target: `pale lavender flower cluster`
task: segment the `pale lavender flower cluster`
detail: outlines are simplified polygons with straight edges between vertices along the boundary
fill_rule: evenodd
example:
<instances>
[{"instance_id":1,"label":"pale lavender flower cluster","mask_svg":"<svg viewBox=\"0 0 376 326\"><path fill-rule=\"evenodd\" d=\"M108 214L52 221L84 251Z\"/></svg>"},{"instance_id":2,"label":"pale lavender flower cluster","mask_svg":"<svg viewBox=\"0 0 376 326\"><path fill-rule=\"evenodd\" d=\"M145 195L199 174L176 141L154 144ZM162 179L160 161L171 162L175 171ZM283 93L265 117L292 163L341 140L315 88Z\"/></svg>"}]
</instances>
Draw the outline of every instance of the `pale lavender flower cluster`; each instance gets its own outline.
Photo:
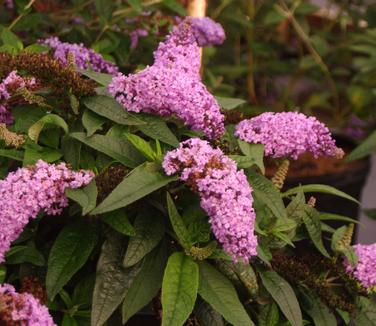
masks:
<instances>
[{"instance_id":1,"label":"pale lavender flower cluster","mask_svg":"<svg viewBox=\"0 0 376 326\"><path fill-rule=\"evenodd\" d=\"M208 17L187 17L186 19L192 26L193 32L196 38L198 45L202 47L222 44L226 38L224 29L223 29L222 25L214 21Z\"/></svg>"},{"instance_id":2,"label":"pale lavender flower cluster","mask_svg":"<svg viewBox=\"0 0 376 326\"><path fill-rule=\"evenodd\" d=\"M91 49L86 48L81 42L81 44L62 42L56 37L51 37L43 40L39 40L40 44L46 45L52 48L54 58L60 61L64 65L68 64L69 60L69 55L72 55L74 58L76 66L81 69L85 69L90 68L97 72L109 73L107 74L115 75L118 73L118 69L116 65L109 61L105 60L101 54L97 53Z\"/></svg>"},{"instance_id":3,"label":"pale lavender flower cluster","mask_svg":"<svg viewBox=\"0 0 376 326\"><path fill-rule=\"evenodd\" d=\"M28 326L56 326L46 306L42 305L35 297L28 293L18 293L12 285L4 284L0 286L0 321L1 325L8 325L9 321L17 322L17 325Z\"/></svg>"},{"instance_id":4,"label":"pale lavender flower cluster","mask_svg":"<svg viewBox=\"0 0 376 326\"><path fill-rule=\"evenodd\" d=\"M364 245L358 244L353 246L355 252L358 257L358 261L355 267L353 266L345 259L344 263L347 271L349 273L357 279L368 291L373 292L376 290L376 243L369 245Z\"/></svg>"},{"instance_id":5,"label":"pale lavender flower cluster","mask_svg":"<svg viewBox=\"0 0 376 326\"><path fill-rule=\"evenodd\" d=\"M21 168L14 172L9 173L5 180L0 180L0 223L1 227L0 240L0 264L4 261L4 253L10 249L11 242L18 238L29 219L34 219L41 210L45 211L48 215L56 215L62 212L62 209L68 205L68 200L64 193L66 188L78 188L88 184L94 176L92 172L88 171L83 171L75 172L69 169L64 162L57 165L49 164L43 161L39 160L34 167Z\"/></svg>"},{"instance_id":6,"label":"pale lavender flower cluster","mask_svg":"<svg viewBox=\"0 0 376 326\"><path fill-rule=\"evenodd\" d=\"M155 62L140 72L126 76L120 74L114 78L108 88L109 92L129 111L138 112L142 111L148 113L165 116L175 115L195 130L204 132L206 136L212 139L220 137L224 132L224 117L216 100L208 91L202 82L199 72L201 63L199 47L197 43L190 24L184 21L176 27L164 42L160 43L154 54Z\"/></svg>"},{"instance_id":7,"label":"pale lavender flower cluster","mask_svg":"<svg viewBox=\"0 0 376 326\"><path fill-rule=\"evenodd\" d=\"M36 80L33 78L25 78L18 75L16 71L12 71L0 84L0 123L4 123L8 125L13 123L13 118L10 107L8 103L6 103L11 97L18 90L22 88L31 88L36 85Z\"/></svg>"},{"instance_id":8,"label":"pale lavender flower cluster","mask_svg":"<svg viewBox=\"0 0 376 326\"><path fill-rule=\"evenodd\" d=\"M201 206L208 214L213 233L222 245L225 251L232 256L233 260L247 262L252 256L256 255L257 239L254 233L255 213L253 207L252 189L249 184L243 170L237 171L236 163L225 155L220 149L213 149L207 142L197 138L193 138L181 143L178 149L168 152L163 160L163 169L167 175L180 173L180 179L190 185L192 189L199 193L201 200Z\"/></svg>"},{"instance_id":9,"label":"pale lavender flower cluster","mask_svg":"<svg viewBox=\"0 0 376 326\"><path fill-rule=\"evenodd\" d=\"M293 112L282 112L280 113L266 112L251 119L241 121L236 128L235 135L244 141L251 143L258 143L264 145L265 155L275 158L289 157L296 160L301 154L307 152L313 153L314 157L322 156L333 156L339 158L343 157L344 153L342 149L338 148L335 143L328 128L314 117L309 117L301 113Z\"/></svg>"},{"instance_id":10,"label":"pale lavender flower cluster","mask_svg":"<svg viewBox=\"0 0 376 326\"><path fill-rule=\"evenodd\" d=\"M129 33L131 39L131 43L130 48L133 49L137 48L139 42L139 38L148 36L148 32L147 30L142 28L139 28L134 30Z\"/></svg>"}]
</instances>

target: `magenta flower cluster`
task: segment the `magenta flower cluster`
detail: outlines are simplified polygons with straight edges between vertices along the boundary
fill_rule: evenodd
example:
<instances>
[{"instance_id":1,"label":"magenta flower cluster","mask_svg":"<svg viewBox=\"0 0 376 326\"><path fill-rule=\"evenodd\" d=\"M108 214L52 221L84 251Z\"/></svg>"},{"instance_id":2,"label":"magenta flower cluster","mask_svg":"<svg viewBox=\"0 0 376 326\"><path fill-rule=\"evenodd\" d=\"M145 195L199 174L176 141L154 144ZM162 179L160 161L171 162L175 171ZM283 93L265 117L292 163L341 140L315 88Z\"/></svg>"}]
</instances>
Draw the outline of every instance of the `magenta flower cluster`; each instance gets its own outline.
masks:
<instances>
[{"instance_id":1,"label":"magenta flower cluster","mask_svg":"<svg viewBox=\"0 0 376 326\"><path fill-rule=\"evenodd\" d=\"M188 22L192 25L193 32L196 38L197 43L201 47L216 45L219 45L223 43L226 37L225 32L221 24L214 21L208 17L187 17L186 20Z\"/></svg>"},{"instance_id":2,"label":"magenta flower cluster","mask_svg":"<svg viewBox=\"0 0 376 326\"><path fill-rule=\"evenodd\" d=\"M120 74L114 78L107 89L126 110L136 112L144 112L164 116L175 116L197 131L202 131L209 138L214 139L220 137L224 132L224 117L216 100L208 91L202 82L199 72L201 63L200 56L200 50L193 32L192 27L186 20L176 26L173 30L159 46L154 55L155 60L154 64L137 73L126 76Z\"/></svg>"},{"instance_id":3,"label":"magenta flower cluster","mask_svg":"<svg viewBox=\"0 0 376 326\"><path fill-rule=\"evenodd\" d=\"M16 71L12 71L0 84L0 123L11 124L13 123L13 118L9 104L7 102L17 91L22 88L32 88L36 84L36 80L33 78L25 78L18 75Z\"/></svg>"},{"instance_id":4,"label":"magenta flower cluster","mask_svg":"<svg viewBox=\"0 0 376 326\"><path fill-rule=\"evenodd\" d=\"M0 264L4 261L4 253L9 250L11 244L21 233L23 229L30 219L36 218L38 213L43 210L50 215L56 215L62 212L62 209L68 205L68 200L64 193L66 188L78 188L88 184L94 176L92 172L86 171L75 172L69 169L64 162L57 165L49 164L43 161L39 160L34 167L21 168L14 172L9 173L5 180L0 180L0 223L2 227L0 235Z\"/></svg>"},{"instance_id":5,"label":"magenta flower cluster","mask_svg":"<svg viewBox=\"0 0 376 326\"><path fill-rule=\"evenodd\" d=\"M28 293L17 293L14 287L8 284L0 285L0 315L11 315L9 316L17 325L28 326L56 326L46 306L42 305L38 300Z\"/></svg>"},{"instance_id":6,"label":"magenta flower cluster","mask_svg":"<svg viewBox=\"0 0 376 326\"><path fill-rule=\"evenodd\" d=\"M274 158L289 158L296 159L302 154L306 152L312 153L314 157L323 156L332 156L340 158L344 155L343 150L337 147L328 128L314 117L309 117L301 113L293 112L282 112L280 113L266 112L251 119L241 121L236 127L235 135L242 140L250 143L263 144L266 156L270 156Z\"/></svg>"},{"instance_id":7,"label":"magenta flower cluster","mask_svg":"<svg viewBox=\"0 0 376 326\"><path fill-rule=\"evenodd\" d=\"M376 290L376 243L369 245L364 245L358 244L353 246L355 252L358 257L358 261L355 267L353 266L346 260L344 262L347 272L356 278L363 286L365 288L372 292Z\"/></svg>"},{"instance_id":8,"label":"magenta flower cluster","mask_svg":"<svg viewBox=\"0 0 376 326\"><path fill-rule=\"evenodd\" d=\"M101 72L110 74L115 76L118 72L118 69L116 65L109 61L105 60L101 54L97 53L91 49L86 48L81 42L81 44L62 42L56 37L51 37L43 40L39 40L40 44L46 45L52 48L54 58L59 60L64 65L68 64L69 59L69 55L73 56L75 61L76 66L81 69L87 69L89 68L97 72Z\"/></svg>"},{"instance_id":9,"label":"magenta flower cluster","mask_svg":"<svg viewBox=\"0 0 376 326\"><path fill-rule=\"evenodd\" d=\"M181 143L178 149L168 152L163 160L163 169L168 176L179 172L181 180L187 182L193 189L199 193L201 200L201 206L208 214L213 233L222 245L224 249L234 260L247 262L252 256L256 255L257 239L254 233L255 213L253 207L252 189L249 184L243 170L237 171L236 163L225 155L220 149L213 149L207 142L197 138L193 138Z\"/></svg>"}]
</instances>

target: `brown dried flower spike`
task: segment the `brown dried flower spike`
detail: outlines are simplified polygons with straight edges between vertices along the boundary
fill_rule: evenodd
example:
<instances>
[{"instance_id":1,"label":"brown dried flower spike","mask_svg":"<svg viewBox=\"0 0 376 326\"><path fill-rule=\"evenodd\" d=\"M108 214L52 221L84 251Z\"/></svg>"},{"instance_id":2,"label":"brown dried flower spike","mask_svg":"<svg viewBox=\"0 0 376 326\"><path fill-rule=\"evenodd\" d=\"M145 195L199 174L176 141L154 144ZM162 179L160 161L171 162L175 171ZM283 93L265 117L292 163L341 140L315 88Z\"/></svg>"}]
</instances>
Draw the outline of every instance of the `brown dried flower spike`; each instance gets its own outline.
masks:
<instances>
[{"instance_id":1,"label":"brown dried flower spike","mask_svg":"<svg viewBox=\"0 0 376 326\"><path fill-rule=\"evenodd\" d=\"M8 130L5 124L1 123L0 126L0 139L4 141L6 146L9 147L19 148L23 145L25 141L25 137L23 135L19 135L15 133Z\"/></svg>"}]
</instances>

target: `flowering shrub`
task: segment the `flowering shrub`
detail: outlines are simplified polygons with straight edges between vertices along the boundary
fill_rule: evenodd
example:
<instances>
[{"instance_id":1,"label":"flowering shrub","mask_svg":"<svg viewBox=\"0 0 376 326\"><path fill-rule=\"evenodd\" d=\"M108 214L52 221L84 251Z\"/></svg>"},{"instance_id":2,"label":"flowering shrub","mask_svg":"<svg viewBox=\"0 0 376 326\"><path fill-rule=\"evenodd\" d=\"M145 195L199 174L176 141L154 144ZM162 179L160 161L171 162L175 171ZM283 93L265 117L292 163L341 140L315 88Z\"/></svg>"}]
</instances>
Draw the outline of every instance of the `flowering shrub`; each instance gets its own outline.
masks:
<instances>
[{"instance_id":1,"label":"flowering shrub","mask_svg":"<svg viewBox=\"0 0 376 326\"><path fill-rule=\"evenodd\" d=\"M308 185L289 189L284 185L291 159L295 160L304 153L341 159L345 153L336 144L328 128L316 118L297 112L287 112L244 115L240 107L242 100L215 95L202 76L202 47L210 46L212 51L226 40L222 25L207 17L175 18L185 14L184 6L176 1L153 3L129 1L129 5L106 1L78 2L64 8L52 0L31 2L25 7L19 2L5 2L7 11L0 11L0 23L7 22L0 34L0 283L0 325L139 325L139 311L150 315L147 324L158 323L164 326L195 325L287 325L369 325L376 323L373 296L376 282L373 246L353 245L354 222L351 218L319 211L315 206L317 200L307 193L322 192L357 202L355 198L327 185ZM32 9L46 19L49 30L23 32L21 23ZM278 170L271 176L265 173L264 157L278 164ZM59 27L48 25L53 17ZM331 219L342 223L335 229ZM74 19L77 30L70 30Z\"/></svg>"}]
</instances>

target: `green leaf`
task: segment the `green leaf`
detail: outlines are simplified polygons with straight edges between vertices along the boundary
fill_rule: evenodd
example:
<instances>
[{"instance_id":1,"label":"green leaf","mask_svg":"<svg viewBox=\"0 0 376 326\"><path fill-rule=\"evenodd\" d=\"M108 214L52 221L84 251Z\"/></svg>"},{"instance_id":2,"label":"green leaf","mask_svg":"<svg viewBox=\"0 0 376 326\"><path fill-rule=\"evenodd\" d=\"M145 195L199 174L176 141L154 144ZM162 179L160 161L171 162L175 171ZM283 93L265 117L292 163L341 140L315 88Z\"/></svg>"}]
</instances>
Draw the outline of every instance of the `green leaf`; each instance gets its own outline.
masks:
<instances>
[{"instance_id":1,"label":"green leaf","mask_svg":"<svg viewBox=\"0 0 376 326\"><path fill-rule=\"evenodd\" d=\"M367 298L363 297L358 297L357 301L357 306L359 307L357 311L353 317L351 325L354 324L357 326L376 326L376 303L373 301Z\"/></svg>"},{"instance_id":2,"label":"green leaf","mask_svg":"<svg viewBox=\"0 0 376 326\"><path fill-rule=\"evenodd\" d=\"M150 212L145 211L145 212L139 214L136 219L134 225L135 231L135 235L130 238L126 253L123 262L123 267L129 267L134 265L139 262L142 258L157 246L160 241L163 237L165 232L164 220L158 215L153 214Z\"/></svg>"},{"instance_id":3,"label":"green leaf","mask_svg":"<svg viewBox=\"0 0 376 326\"><path fill-rule=\"evenodd\" d=\"M100 205L91 212L93 214L102 214L128 205L138 200L177 179L177 177L168 177L158 171L153 171L150 164L144 164L131 171L123 180Z\"/></svg>"},{"instance_id":4,"label":"green leaf","mask_svg":"<svg viewBox=\"0 0 376 326\"><path fill-rule=\"evenodd\" d=\"M141 269L126 294L122 306L122 313L123 325L136 313L147 304L156 296L162 285L163 274L167 260L166 247L165 245L161 245L147 255L142 263Z\"/></svg>"},{"instance_id":5,"label":"green leaf","mask_svg":"<svg viewBox=\"0 0 376 326\"><path fill-rule=\"evenodd\" d=\"M142 11L142 5L140 0L127 0L127 1L129 4L136 12L141 13Z\"/></svg>"},{"instance_id":6,"label":"green leaf","mask_svg":"<svg viewBox=\"0 0 376 326\"><path fill-rule=\"evenodd\" d=\"M87 132L87 136L89 137L93 135L97 130L101 130L102 125L104 124L106 120L101 116L89 110L85 110L82 117L82 122Z\"/></svg>"},{"instance_id":7,"label":"green leaf","mask_svg":"<svg viewBox=\"0 0 376 326\"><path fill-rule=\"evenodd\" d=\"M137 166L142 162L142 158L138 152L134 148L129 141L124 139L120 139L106 135L94 135L88 138L85 133L79 132L70 133L70 137L76 139L90 147L91 147L117 160L121 163L128 167L133 168Z\"/></svg>"},{"instance_id":8,"label":"green leaf","mask_svg":"<svg viewBox=\"0 0 376 326\"><path fill-rule=\"evenodd\" d=\"M82 143L66 135L61 140L61 150L65 161L69 163L73 168L74 169L79 169L80 165L81 153Z\"/></svg>"},{"instance_id":9,"label":"green leaf","mask_svg":"<svg viewBox=\"0 0 376 326\"><path fill-rule=\"evenodd\" d=\"M327 185L317 184L310 184L308 185L301 185L297 187L295 187L283 193L283 197L287 197L296 194L301 189L302 189L304 193L324 193L333 195L344 198L357 203L360 204L358 200L347 194L333 187Z\"/></svg>"},{"instance_id":10,"label":"green leaf","mask_svg":"<svg viewBox=\"0 0 376 326\"><path fill-rule=\"evenodd\" d=\"M349 217L336 214L330 213L321 213L320 211L320 219L323 220L334 220L347 222L352 223L360 224L360 222L359 221Z\"/></svg>"},{"instance_id":11,"label":"green leaf","mask_svg":"<svg viewBox=\"0 0 376 326\"><path fill-rule=\"evenodd\" d=\"M106 87L111 83L113 76L109 74L101 73L89 70L79 69L77 69L78 72L83 75L89 78Z\"/></svg>"},{"instance_id":12,"label":"green leaf","mask_svg":"<svg viewBox=\"0 0 376 326\"><path fill-rule=\"evenodd\" d=\"M92 180L87 186L83 188L73 189L67 188L65 191L66 196L70 199L73 200L79 204L82 208L82 214L83 216L87 214L93 209L95 208L97 199L98 191L95 180Z\"/></svg>"},{"instance_id":13,"label":"green leaf","mask_svg":"<svg viewBox=\"0 0 376 326\"><path fill-rule=\"evenodd\" d=\"M39 138L40 133L43 129L46 123L47 124L53 124L60 127L64 130L65 133L68 133L68 126L66 122L60 116L53 114L47 114L31 126L28 131L28 135L31 139L37 143Z\"/></svg>"},{"instance_id":14,"label":"green leaf","mask_svg":"<svg viewBox=\"0 0 376 326\"><path fill-rule=\"evenodd\" d=\"M171 223L172 226L176 234L180 244L186 249L190 249L193 243L192 242L187 228L186 227L182 218L177 210L173 200L168 192L167 193L167 200L168 212Z\"/></svg>"},{"instance_id":15,"label":"green leaf","mask_svg":"<svg viewBox=\"0 0 376 326\"><path fill-rule=\"evenodd\" d=\"M369 155L375 152L376 150L376 131L374 131L357 147L346 157L346 161L349 162L360 159Z\"/></svg>"},{"instance_id":16,"label":"green leaf","mask_svg":"<svg viewBox=\"0 0 376 326\"><path fill-rule=\"evenodd\" d=\"M257 247L257 255L267 266L271 267L270 261L272 260L272 255L270 250L268 247L261 243L259 243Z\"/></svg>"},{"instance_id":17,"label":"green leaf","mask_svg":"<svg viewBox=\"0 0 376 326\"><path fill-rule=\"evenodd\" d=\"M238 168L247 168L253 165L255 165L260 169L262 173L265 173L265 168L263 160L264 154L264 146L260 144L251 144L238 140L238 143L241 150L245 157L237 155L233 155L229 157L233 158L238 164Z\"/></svg>"},{"instance_id":18,"label":"green leaf","mask_svg":"<svg viewBox=\"0 0 376 326\"><path fill-rule=\"evenodd\" d=\"M313 319L315 326L337 326L337 321L335 316L320 299L317 295L307 289L302 289L301 294L303 297L303 307L307 314Z\"/></svg>"},{"instance_id":19,"label":"green leaf","mask_svg":"<svg viewBox=\"0 0 376 326\"><path fill-rule=\"evenodd\" d=\"M113 7L112 3L105 0L96 0L94 1L96 9L96 10L99 16L101 23L102 26L106 26L110 21L112 16L113 8Z\"/></svg>"},{"instance_id":20,"label":"green leaf","mask_svg":"<svg viewBox=\"0 0 376 326\"><path fill-rule=\"evenodd\" d=\"M101 254L97 264L96 281L94 289L93 298L91 322L91 326L100 326L104 324L120 304L128 291L131 287L133 282L140 271L141 265L139 264L127 269L123 268L121 264L124 246L124 242L120 236L113 234L106 241L102 247Z\"/></svg>"},{"instance_id":21,"label":"green leaf","mask_svg":"<svg viewBox=\"0 0 376 326\"><path fill-rule=\"evenodd\" d=\"M363 209L363 211L367 216L368 217L372 219L376 219L376 209L372 208L374 209ZM1 154L1 150L0 152Z\"/></svg>"},{"instance_id":22,"label":"green leaf","mask_svg":"<svg viewBox=\"0 0 376 326\"><path fill-rule=\"evenodd\" d=\"M17 150L13 149L0 149L0 157L6 157L15 160L19 161L23 161L24 157L24 152L22 151Z\"/></svg>"},{"instance_id":23,"label":"green leaf","mask_svg":"<svg viewBox=\"0 0 376 326\"><path fill-rule=\"evenodd\" d=\"M46 261L45 260L44 256L32 245L29 244L25 246L15 246L10 249L5 255L6 259L6 263L10 265L15 264L30 263L36 266L45 266Z\"/></svg>"},{"instance_id":24,"label":"green leaf","mask_svg":"<svg viewBox=\"0 0 376 326\"><path fill-rule=\"evenodd\" d=\"M146 135L154 139L157 139L171 146L176 147L179 145L179 141L169 128L166 123L162 118L157 117L143 114L143 115L139 114L140 119L146 123L143 125L138 125L138 129Z\"/></svg>"},{"instance_id":25,"label":"green leaf","mask_svg":"<svg viewBox=\"0 0 376 326\"><path fill-rule=\"evenodd\" d=\"M203 261L199 263L200 273L200 279L198 292L203 299L207 302L227 320L227 321L235 326L253 326L254 324L248 315L239 299L234 287L228 279L215 268L206 262Z\"/></svg>"},{"instance_id":26,"label":"green leaf","mask_svg":"<svg viewBox=\"0 0 376 326\"><path fill-rule=\"evenodd\" d=\"M215 97L219 104L221 108L225 110L226 111L232 110L241 105L245 103L246 103L246 101L242 99L235 98L221 97L215 96L217 97Z\"/></svg>"},{"instance_id":27,"label":"green leaf","mask_svg":"<svg viewBox=\"0 0 376 326\"><path fill-rule=\"evenodd\" d=\"M66 313L65 313L63 318L62 325L63 326L79 326L79 325L75 318Z\"/></svg>"},{"instance_id":28,"label":"green leaf","mask_svg":"<svg viewBox=\"0 0 376 326\"><path fill-rule=\"evenodd\" d=\"M136 233L131 223L130 223L126 214L123 210L119 209L121 210L116 210L105 214L102 216L102 220L109 225L115 230L122 234L130 236L134 236Z\"/></svg>"},{"instance_id":29,"label":"green leaf","mask_svg":"<svg viewBox=\"0 0 376 326\"><path fill-rule=\"evenodd\" d=\"M134 134L129 134L128 132L125 136L132 144L146 159L150 161L154 161L156 159L156 155L154 151L148 142L147 142L142 138Z\"/></svg>"},{"instance_id":30,"label":"green leaf","mask_svg":"<svg viewBox=\"0 0 376 326\"><path fill-rule=\"evenodd\" d=\"M49 299L53 300L56 295L71 278L85 263L89 257L97 241L97 233L93 226L80 220L79 222L66 226L59 234L50 252L48 262L48 267L46 279L46 288Z\"/></svg>"},{"instance_id":31,"label":"green leaf","mask_svg":"<svg viewBox=\"0 0 376 326\"><path fill-rule=\"evenodd\" d=\"M208 304L204 301L203 301L196 305L194 312L194 313L200 324L200 325L211 326L225 326L224 320L223 319L221 315Z\"/></svg>"},{"instance_id":32,"label":"green leaf","mask_svg":"<svg viewBox=\"0 0 376 326\"><path fill-rule=\"evenodd\" d=\"M95 113L122 125L143 125L146 123L141 120L135 116L129 113L113 98L107 96L100 95L96 96L88 97L83 99L83 104L89 109Z\"/></svg>"},{"instance_id":33,"label":"green leaf","mask_svg":"<svg viewBox=\"0 0 376 326\"><path fill-rule=\"evenodd\" d=\"M24 155L23 166L34 165L38 160L42 160L46 162L50 163L54 162L58 160L62 157L62 153L59 150L43 147L36 145L35 147L33 146L26 146L25 152Z\"/></svg>"},{"instance_id":34,"label":"green leaf","mask_svg":"<svg viewBox=\"0 0 376 326\"><path fill-rule=\"evenodd\" d=\"M6 45L10 46L19 51L23 49L23 45L21 41L18 37L17 35L16 35L11 31L7 28L4 28L1 33L1 39L4 45Z\"/></svg>"},{"instance_id":35,"label":"green leaf","mask_svg":"<svg viewBox=\"0 0 376 326\"><path fill-rule=\"evenodd\" d=\"M286 210L284 205L279 191L275 187L272 182L263 176L253 171L247 171L248 179L252 186L254 190L254 196L256 197L269 208L276 217L283 219L287 219L287 215Z\"/></svg>"},{"instance_id":36,"label":"green leaf","mask_svg":"<svg viewBox=\"0 0 376 326\"><path fill-rule=\"evenodd\" d=\"M309 205L306 205L305 208L302 218L307 230L309 235L317 249L322 253L325 257L330 258L330 256L323 244L322 238L322 234L320 216L318 211L313 207Z\"/></svg>"},{"instance_id":37,"label":"green leaf","mask_svg":"<svg viewBox=\"0 0 376 326\"><path fill-rule=\"evenodd\" d=\"M185 8L177 1L175 0L162 0L163 5L169 9L175 12L181 16L183 16L183 17L187 15Z\"/></svg>"},{"instance_id":38,"label":"green leaf","mask_svg":"<svg viewBox=\"0 0 376 326\"><path fill-rule=\"evenodd\" d=\"M162 287L161 301L163 310L162 321L162 326L182 326L193 310L197 295L199 280L199 267L191 258L180 252L176 252L171 255L168 260L167 266L164 273Z\"/></svg>"},{"instance_id":39,"label":"green leaf","mask_svg":"<svg viewBox=\"0 0 376 326\"><path fill-rule=\"evenodd\" d=\"M263 306L262 305L261 311L258 318L258 322L259 322L258 326L277 326L279 321L279 313L277 305L273 302L273 303Z\"/></svg>"},{"instance_id":40,"label":"green leaf","mask_svg":"<svg viewBox=\"0 0 376 326\"><path fill-rule=\"evenodd\" d=\"M4 281L6 277L6 275L7 269L5 265L0 265L0 282L1 284L5 282Z\"/></svg>"},{"instance_id":41,"label":"green leaf","mask_svg":"<svg viewBox=\"0 0 376 326\"><path fill-rule=\"evenodd\" d=\"M303 321L302 319L302 315L297 298L291 286L281 277L277 273L273 271L260 271L260 275L263 284L267 290L280 307L283 313L293 326L301 326Z\"/></svg>"}]
</instances>

